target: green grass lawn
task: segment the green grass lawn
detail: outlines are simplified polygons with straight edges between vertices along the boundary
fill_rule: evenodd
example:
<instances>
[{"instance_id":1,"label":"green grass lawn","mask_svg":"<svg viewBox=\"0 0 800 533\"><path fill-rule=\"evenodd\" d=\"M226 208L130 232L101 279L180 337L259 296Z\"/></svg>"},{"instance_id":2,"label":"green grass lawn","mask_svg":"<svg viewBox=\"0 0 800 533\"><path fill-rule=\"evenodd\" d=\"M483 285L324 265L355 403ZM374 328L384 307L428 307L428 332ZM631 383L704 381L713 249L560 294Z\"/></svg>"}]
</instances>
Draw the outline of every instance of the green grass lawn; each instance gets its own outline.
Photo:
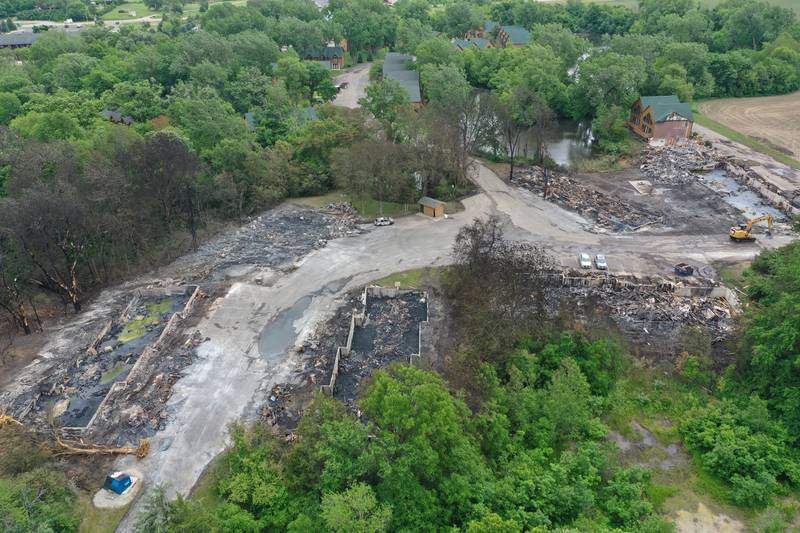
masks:
<instances>
[{"instance_id":1,"label":"green grass lawn","mask_svg":"<svg viewBox=\"0 0 800 533\"><path fill-rule=\"evenodd\" d=\"M364 219L370 219L380 216L382 207L382 216L395 217L416 213L416 205L412 204L405 204L390 202L380 202L366 196L356 197L349 193L342 191L333 191L323 195L311 197L295 198L288 201L293 204L305 207L319 208L331 203L335 203L350 202Z\"/></svg>"},{"instance_id":2,"label":"green grass lawn","mask_svg":"<svg viewBox=\"0 0 800 533\"><path fill-rule=\"evenodd\" d=\"M130 2L115 7L112 10L101 17L104 21L127 20L134 19L154 15L162 15L162 10L150 10L146 5L141 2ZM183 6L183 16L197 15L200 11L200 4L196 2L188 3ZM246 0L224 0L228 3L241 6L246 5ZM137 16L131 16L129 12L135 12ZM215 2L211 1L209 5L221 2Z\"/></svg>"},{"instance_id":3,"label":"green grass lawn","mask_svg":"<svg viewBox=\"0 0 800 533\"><path fill-rule=\"evenodd\" d=\"M115 20L127 20L160 14L160 11L152 11L143 2L132 2L116 6L112 10L101 17L102 20L112 21ZM130 12L135 12L135 16L131 15Z\"/></svg>"},{"instance_id":4,"label":"green grass lawn","mask_svg":"<svg viewBox=\"0 0 800 533\"><path fill-rule=\"evenodd\" d=\"M130 505L117 509L97 509L92 503L92 495L81 493L78 498L76 506L81 519L81 523L78 530L79 533L114 533L128 510Z\"/></svg>"},{"instance_id":5,"label":"green grass lawn","mask_svg":"<svg viewBox=\"0 0 800 533\"><path fill-rule=\"evenodd\" d=\"M378 286L393 287L395 283L399 283L401 288L408 289L418 289L430 286L438 286L447 267L426 267L422 268L399 272L372 282Z\"/></svg>"},{"instance_id":6,"label":"green grass lawn","mask_svg":"<svg viewBox=\"0 0 800 533\"><path fill-rule=\"evenodd\" d=\"M800 162L787 155L776 150L764 143L747 135L741 133L695 111L694 116L695 122L728 138L751 148L791 167L800 169Z\"/></svg>"},{"instance_id":7,"label":"green grass lawn","mask_svg":"<svg viewBox=\"0 0 800 533\"><path fill-rule=\"evenodd\" d=\"M191 2L193 3L188 3L183 6L183 16L195 15L200 12L200 4L196 2ZM245 6L248 0L230 0L225 2L239 6ZM222 2L215 2L211 1L208 6L218 3L224 3Z\"/></svg>"}]
</instances>

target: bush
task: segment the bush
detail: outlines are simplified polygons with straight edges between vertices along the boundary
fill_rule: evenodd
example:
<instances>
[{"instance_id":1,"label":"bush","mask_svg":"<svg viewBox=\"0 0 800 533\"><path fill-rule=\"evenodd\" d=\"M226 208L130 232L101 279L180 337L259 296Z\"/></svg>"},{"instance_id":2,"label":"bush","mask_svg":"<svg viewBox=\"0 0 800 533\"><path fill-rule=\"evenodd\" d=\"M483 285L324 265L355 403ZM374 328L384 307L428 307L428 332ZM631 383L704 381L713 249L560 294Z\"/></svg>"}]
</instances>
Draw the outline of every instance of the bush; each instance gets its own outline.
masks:
<instances>
[{"instance_id":1,"label":"bush","mask_svg":"<svg viewBox=\"0 0 800 533\"><path fill-rule=\"evenodd\" d=\"M686 444L699 458L703 466L712 473L731 485L730 498L739 505L762 506L768 503L774 494L781 492L784 486L795 485L800 479L800 464L797 459L797 453L788 446L788 434L781 423L771 420L765 402L756 397L737 400L727 400L690 412L679 428Z\"/></svg>"},{"instance_id":2,"label":"bush","mask_svg":"<svg viewBox=\"0 0 800 533\"><path fill-rule=\"evenodd\" d=\"M374 81L378 80L381 76L383 71L383 60L379 61L375 61L370 68L369 77L370 81Z\"/></svg>"},{"instance_id":3,"label":"bush","mask_svg":"<svg viewBox=\"0 0 800 533\"><path fill-rule=\"evenodd\" d=\"M619 106L610 106L599 111L597 116L592 122L592 130L597 142L598 147L603 151L609 153L623 153L628 151L629 146L631 139L631 134L625 122L627 114L625 110Z\"/></svg>"}]
</instances>

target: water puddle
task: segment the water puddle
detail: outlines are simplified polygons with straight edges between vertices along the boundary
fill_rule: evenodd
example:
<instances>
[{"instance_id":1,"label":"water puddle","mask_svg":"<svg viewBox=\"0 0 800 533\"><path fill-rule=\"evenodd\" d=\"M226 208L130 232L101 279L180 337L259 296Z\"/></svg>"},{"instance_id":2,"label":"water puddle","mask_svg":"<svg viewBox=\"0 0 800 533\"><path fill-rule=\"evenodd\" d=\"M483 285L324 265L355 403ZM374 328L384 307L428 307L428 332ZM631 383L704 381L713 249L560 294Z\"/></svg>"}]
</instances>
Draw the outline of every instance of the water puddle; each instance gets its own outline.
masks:
<instances>
[{"instance_id":1,"label":"water puddle","mask_svg":"<svg viewBox=\"0 0 800 533\"><path fill-rule=\"evenodd\" d=\"M778 221L786 218L782 212L766 203L757 193L743 186L725 172L721 170L714 170L700 176L707 187L721 195L723 201L729 205L743 212L747 220L761 215L772 214Z\"/></svg>"},{"instance_id":2,"label":"water puddle","mask_svg":"<svg viewBox=\"0 0 800 533\"><path fill-rule=\"evenodd\" d=\"M296 336L296 331L293 324L300 318L311 303L312 296L305 296L300 299L290 308L282 311L277 315L275 319L265 326L259 336L258 343L259 352L262 357L269 360L273 360L281 357L291 348Z\"/></svg>"}]
</instances>

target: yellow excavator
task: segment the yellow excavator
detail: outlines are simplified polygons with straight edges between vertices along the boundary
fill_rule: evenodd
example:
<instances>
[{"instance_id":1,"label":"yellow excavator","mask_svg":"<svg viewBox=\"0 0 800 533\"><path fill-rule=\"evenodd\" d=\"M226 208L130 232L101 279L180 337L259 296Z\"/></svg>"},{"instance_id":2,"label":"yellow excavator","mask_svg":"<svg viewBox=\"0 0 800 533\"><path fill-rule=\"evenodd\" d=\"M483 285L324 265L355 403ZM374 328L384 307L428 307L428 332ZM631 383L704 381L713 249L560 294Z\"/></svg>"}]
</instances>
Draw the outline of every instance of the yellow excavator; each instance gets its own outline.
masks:
<instances>
[{"instance_id":1,"label":"yellow excavator","mask_svg":"<svg viewBox=\"0 0 800 533\"><path fill-rule=\"evenodd\" d=\"M751 234L752 227L761 222L766 221L768 225L767 235L771 235L773 227L773 216L769 214L757 217L745 223L741 223L737 226L731 227L729 233L730 239L736 242L746 242L753 241L756 239Z\"/></svg>"}]
</instances>

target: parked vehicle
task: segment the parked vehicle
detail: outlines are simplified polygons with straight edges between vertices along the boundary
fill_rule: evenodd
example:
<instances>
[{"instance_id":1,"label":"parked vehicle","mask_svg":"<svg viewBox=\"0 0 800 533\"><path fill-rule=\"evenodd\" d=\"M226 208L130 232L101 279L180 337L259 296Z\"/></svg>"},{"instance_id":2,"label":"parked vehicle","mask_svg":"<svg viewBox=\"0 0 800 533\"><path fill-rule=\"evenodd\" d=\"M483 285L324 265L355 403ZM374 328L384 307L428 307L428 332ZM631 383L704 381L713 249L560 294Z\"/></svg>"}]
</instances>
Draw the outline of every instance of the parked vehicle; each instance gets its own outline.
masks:
<instances>
[{"instance_id":1,"label":"parked vehicle","mask_svg":"<svg viewBox=\"0 0 800 533\"><path fill-rule=\"evenodd\" d=\"M686 263L680 263L674 266L674 270L676 275L683 276L691 276L694 271L693 267Z\"/></svg>"},{"instance_id":2,"label":"parked vehicle","mask_svg":"<svg viewBox=\"0 0 800 533\"><path fill-rule=\"evenodd\" d=\"M379 217L375 219L374 224L376 226L388 226L394 224L394 220L392 218L384 217Z\"/></svg>"},{"instance_id":3,"label":"parked vehicle","mask_svg":"<svg viewBox=\"0 0 800 533\"><path fill-rule=\"evenodd\" d=\"M597 269L602 270L607 270L608 266L604 255L598 253L595 257L595 265Z\"/></svg>"},{"instance_id":4,"label":"parked vehicle","mask_svg":"<svg viewBox=\"0 0 800 533\"><path fill-rule=\"evenodd\" d=\"M590 257L589 254L585 253L581 253L579 256L579 264L582 269L591 269L592 267L592 262Z\"/></svg>"}]
</instances>

